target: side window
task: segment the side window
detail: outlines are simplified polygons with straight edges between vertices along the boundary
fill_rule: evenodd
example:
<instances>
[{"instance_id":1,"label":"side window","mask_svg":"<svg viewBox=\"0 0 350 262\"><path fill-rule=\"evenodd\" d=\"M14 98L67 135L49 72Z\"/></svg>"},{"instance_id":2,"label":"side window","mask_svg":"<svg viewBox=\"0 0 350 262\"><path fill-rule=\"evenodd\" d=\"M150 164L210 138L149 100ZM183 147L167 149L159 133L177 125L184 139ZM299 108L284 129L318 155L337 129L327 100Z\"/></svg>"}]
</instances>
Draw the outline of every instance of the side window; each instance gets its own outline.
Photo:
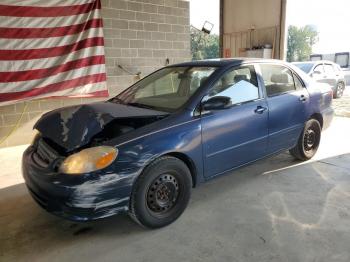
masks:
<instances>
[{"instance_id":1,"label":"side window","mask_svg":"<svg viewBox=\"0 0 350 262\"><path fill-rule=\"evenodd\" d=\"M314 69L313 72L316 72L317 71L321 73L322 75L324 72L324 68L322 64L319 64L321 65L317 65Z\"/></svg>"},{"instance_id":2,"label":"side window","mask_svg":"<svg viewBox=\"0 0 350 262\"><path fill-rule=\"evenodd\" d=\"M224 74L214 85L210 91L208 97L219 96L226 96L231 98L232 104L237 104L250 101L255 100L259 98L259 91L256 73L253 66L245 66L236 68Z\"/></svg>"},{"instance_id":3,"label":"side window","mask_svg":"<svg viewBox=\"0 0 350 262\"><path fill-rule=\"evenodd\" d=\"M298 90L303 89L304 85L297 75L295 74L293 74L294 81L296 89Z\"/></svg>"},{"instance_id":4,"label":"side window","mask_svg":"<svg viewBox=\"0 0 350 262\"><path fill-rule=\"evenodd\" d=\"M295 88L293 76L291 71L287 68L283 66L277 65L262 64L261 66L260 64L261 70L261 71L265 86L267 94L269 97L297 90Z\"/></svg>"},{"instance_id":5,"label":"side window","mask_svg":"<svg viewBox=\"0 0 350 262\"><path fill-rule=\"evenodd\" d=\"M326 74L329 75L333 75L334 73L334 69L332 65L330 64L325 64L324 66Z\"/></svg>"}]
</instances>

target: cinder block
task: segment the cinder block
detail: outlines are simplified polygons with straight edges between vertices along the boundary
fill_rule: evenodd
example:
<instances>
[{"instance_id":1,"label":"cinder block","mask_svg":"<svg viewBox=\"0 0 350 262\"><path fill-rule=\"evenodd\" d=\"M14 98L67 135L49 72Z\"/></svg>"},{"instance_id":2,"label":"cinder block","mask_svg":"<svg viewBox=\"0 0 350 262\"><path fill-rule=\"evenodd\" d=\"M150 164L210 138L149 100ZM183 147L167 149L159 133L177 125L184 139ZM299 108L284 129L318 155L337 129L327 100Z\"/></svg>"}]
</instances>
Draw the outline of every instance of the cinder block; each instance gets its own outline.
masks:
<instances>
[{"instance_id":1,"label":"cinder block","mask_svg":"<svg viewBox=\"0 0 350 262\"><path fill-rule=\"evenodd\" d=\"M128 21L119 19L117 20L112 20L112 27L115 29L128 29Z\"/></svg>"},{"instance_id":2,"label":"cinder block","mask_svg":"<svg viewBox=\"0 0 350 262\"><path fill-rule=\"evenodd\" d=\"M150 21L152 22L161 23L165 23L166 19L165 20L165 15L159 14L150 14Z\"/></svg>"},{"instance_id":3,"label":"cinder block","mask_svg":"<svg viewBox=\"0 0 350 262\"><path fill-rule=\"evenodd\" d=\"M13 104L11 105L0 106L0 114L4 114L15 113L16 111L15 105Z\"/></svg>"},{"instance_id":4,"label":"cinder block","mask_svg":"<svg viewBox=\"0 0 350 262\"><path fill-rule=\"evenodd\" d=\"M162 32L153 32L151 33L152 35L152 40L165 40L166 38L166 33Z\"/></svg>"},{"instance_id":5,"label":"cinder block","mask_svg":"<svg viewBox=\"0 0 350 262\"><path fill-rule=\"evenodd\" d=\"M131 42L127 39L117 39L113 40L113 47L118 48L128 48L130 47L130 43L128 42Z\"/></svg>"},{"instance_id":6,"label":"cinder block","mask_svg":"<svg viewBox=\"0 0 350 262\"><path fill-rule=\"evenodd\" d=\"M121 52L122 57L136 57L137 55L137 49L132 49L128 48L130 49L122 49Z\"/></svg>"},{"instance_id":7,"label":"cinder block","mask_svg":"<svg viewBox=\"0 0 350 262\"><path fill-rule=\"evenodd\" d=\"M153 40L145 40L145 48L153 49L157 49L161 48L159 46L159 41Z\"/></svg>"},{"instance_id":8,"label":"cinder block","mask_svg":"<svg viewBox=\"0 0 350 262\"><path fill-rule=\"evenodd\" d=\"M145 22L144 25L144 30L147 31L157 31L159 30L158 25L158 23L151 23Z\"/></svg>"},{"instance_id":9,"label":"cinder block","mask_svg":"<svg viewBox=\"0 0 350 262\"><path fill-rule=\"evenodd\" d=\"M119 48L105 48L105 53L106 57L113 58L117 57L121 57L121 49Z\"/></svg>"},{"instance_id":10,"label":"cinder block","mask_svg":"<svg viewBox=\"0 0 350 262\"><path fill-rule=\"evenodd\" d=\"M143 3L141 2L136 3L134 2L128 2L127 5L128 10L137 11L142 11L143 9Z\"/></svg>"},{"instance_id":11,"label":"cinder block","mask_svg":"<svg viewBox=\"0 0 350 262\"><path fill-rule=\"evenodd\" d=\"M111 2L110 0L110 4L109 7L112 8L118 9L127 10L127 1L117 0L112 0Z\"/></svg>"},{"instance_id":12,"label":"cinder block","mask_svg":"<svg viewBox=\"0 0 350 262\"><path fill-rule=\"evenodd\" d=\"M135 20L136 18L136 12L134 11L125 10L121 10L119 11L120 15L120 19L127 20Z\"/></svg>"},{"instance_id":13,"label":"cinder block","mask_svg":"<svg viewBox=\"0 0 350 262\"><path fill-rule=\"evenodd\" d=\"M139 21L146 21L146 22L150 21L150 14L141 12L137 12L136 15L136 20Z\"/></svg>"},{"instance_id":14,"label":"cinder block","mask_svg":"<svg viewBox=\"0 0 350 262\"><path fill-rule=\"evenodd\" d=\"M133 39L137 39L137 31L135 30L131 30L127 29L129 30L121 30L121 38L125 39L129 39L129 40Z\"/></svg>"},{"instance_id":15,"label":"cinder block","mask_svg":"<svg viewBox=\"0 0 350 262\"><path fill-rule=\"evenodd\" d=\"M170 24L159 24L159 31L162 32L171 32L172 30L172 25Z\"/></svg>"},{"instance_id":16,"label":"cinder block","mask_svg":"<svg viewBox=\"0 0 350 262\"><path fill-rule=\"evenodd\" d=\"M151 40L152 38L152 36L150 32L141 31L137 31L137 39Z\"/></svg>"},{"instance_id":17,"label":"cinder block","mask_svg":"<svg viewBox=\"0 0 350 262\"><path fill-rule=\"evenodd\" d=\"M144 30L143 22L135 21L128 21L129 25L129 29L132 30Z\"/></svg>"},{"instance_id":18,"label":"cinder block","mask_svg":"<svg viewBox=\"0 0 350 262\"><path fill-rule=\"evenodd\" d=\"M145 40L130 40L130 48L144 48L145 46Z\"/></svg>"},{"instance_id":19,"label":"cinder block","mask_svg":"<svg viewBox=\"0 0 350 262\"><path fill-rule=\"evenodd\" d=\"M158 11L157 5L149 4L144 4L143 7L143 11L147 13L157 13Z\"/></svg>"},{"instance_id":20,"label":"cinder block","mask_svg":"<svg viewBox=\"0 0 350 262\"><path fill-rule=\"evenodd\" d=\"M138 49L138 57L153 57L152 51L154 50L150 49Z\"/></svg>"}]
</instances>

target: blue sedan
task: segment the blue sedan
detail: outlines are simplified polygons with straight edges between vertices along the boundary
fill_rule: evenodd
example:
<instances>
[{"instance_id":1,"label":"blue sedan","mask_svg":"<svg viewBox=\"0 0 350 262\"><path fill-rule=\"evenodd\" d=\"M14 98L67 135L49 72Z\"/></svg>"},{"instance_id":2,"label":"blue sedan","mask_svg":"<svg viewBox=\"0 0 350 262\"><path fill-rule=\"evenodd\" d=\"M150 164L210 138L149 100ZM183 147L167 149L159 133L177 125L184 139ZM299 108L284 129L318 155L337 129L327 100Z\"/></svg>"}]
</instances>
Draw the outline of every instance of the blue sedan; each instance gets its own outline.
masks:
<instances>
[{"instance_id":1,"label":"blue sedan","mask_svg":"<svg viewBox=\"0 0 350 262\"><path fill-rule=\"evenodd\" d=\"M290 64L275 60L239 59L188 62L165 67L144 78L109 101L61 108L44 114L34 126L38 133L23 155L22 170L29 192L39 205L54 214L75 221L88 221L126 212L138 223L149 228L157 228L170 224L182 214L188 204L192 188L217 176L265 157L287 150L298 160L307 160L313 157L320 143L321 130L328 127L333 117L332 102L332 91L329 87L316 84L305 74Z\"/></svg>"}]
</instances>

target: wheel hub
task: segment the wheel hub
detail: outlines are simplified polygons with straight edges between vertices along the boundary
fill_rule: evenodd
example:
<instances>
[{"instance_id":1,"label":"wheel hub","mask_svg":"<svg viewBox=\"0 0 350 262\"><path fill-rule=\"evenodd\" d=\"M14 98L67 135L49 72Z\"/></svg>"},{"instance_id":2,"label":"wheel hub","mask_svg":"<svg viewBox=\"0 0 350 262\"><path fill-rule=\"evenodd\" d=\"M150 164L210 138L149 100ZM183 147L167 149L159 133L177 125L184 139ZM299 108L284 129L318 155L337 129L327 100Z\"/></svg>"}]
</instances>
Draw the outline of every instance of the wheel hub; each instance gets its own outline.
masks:
<instances>
[{"instance_id":1,"label":"wheel hub","mask_svg":"<svg viewBox=\"0 0 350 262\"><path fill-rule=\"evenodd\" d=\"M308 129L305 134L304 139L304 147L306 151L308 151L312 149L313 149L314 146L316 141L316 134L314 130L310 129Z\"/></svg>"},{"instance_id":2,"label":"wheel hub","mask_svg":"<svg viewBox=\"0 0 350 262\"><path fill-rule=\"evenodd\" d=\"M147 204L148 208L154 212L159 213L163 213L169 211L173 207L177 200L179 192L179 188L177 179L173 175L169 174L163 174L154 180L151 184L147 193Z\"/></svg>"}]
</instances>

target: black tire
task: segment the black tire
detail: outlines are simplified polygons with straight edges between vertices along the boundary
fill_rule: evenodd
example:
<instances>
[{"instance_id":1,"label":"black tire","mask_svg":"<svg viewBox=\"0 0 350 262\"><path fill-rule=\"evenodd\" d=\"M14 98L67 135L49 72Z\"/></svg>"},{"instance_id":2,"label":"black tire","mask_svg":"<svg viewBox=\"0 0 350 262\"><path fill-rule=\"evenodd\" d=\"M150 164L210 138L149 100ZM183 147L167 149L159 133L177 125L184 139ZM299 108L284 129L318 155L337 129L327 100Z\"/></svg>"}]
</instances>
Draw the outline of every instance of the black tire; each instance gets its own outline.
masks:
<instances>
[{"instance_id":1,"label":"black tire","mask_svg":"<svg viewBox=\"0 0 350 262\"><path fill-rule=\"evenodd\" d=\"M333 96L335 98L341 98L343 95L345 88L345 84L343 82L339 82L337 85L336 89Z\"/></svg>"},{"instance_id":2,"label":"black tire","mask_svg":"<svg viewBox=\"0 0 350 262\"><path fill-rule=\"evenodd\" d=\"M177 158L169 156L164 156L157 159L147 166L142 173L137 179L134 185L131 196L130 203L129 214L132 219L141 225L148 228L159 228L168 225L177 219L187 207L191 195L192 181L191 174L186 164Z\"/></svg>"},{"instance_id":3,"label":"black tire","mask_svg":"<svg viewBox=\"0 0 350 262\"><path fill-rule=\"evenodd\" d=\"M317 120L313 119L309 119L306 123L302 133L301 134L295 147L289 150L292 156L293 156L297 159L304 161L311 159L316 153L320 143L321 135L321 128L320 124Z\"/></svg>"}]
</instances>

